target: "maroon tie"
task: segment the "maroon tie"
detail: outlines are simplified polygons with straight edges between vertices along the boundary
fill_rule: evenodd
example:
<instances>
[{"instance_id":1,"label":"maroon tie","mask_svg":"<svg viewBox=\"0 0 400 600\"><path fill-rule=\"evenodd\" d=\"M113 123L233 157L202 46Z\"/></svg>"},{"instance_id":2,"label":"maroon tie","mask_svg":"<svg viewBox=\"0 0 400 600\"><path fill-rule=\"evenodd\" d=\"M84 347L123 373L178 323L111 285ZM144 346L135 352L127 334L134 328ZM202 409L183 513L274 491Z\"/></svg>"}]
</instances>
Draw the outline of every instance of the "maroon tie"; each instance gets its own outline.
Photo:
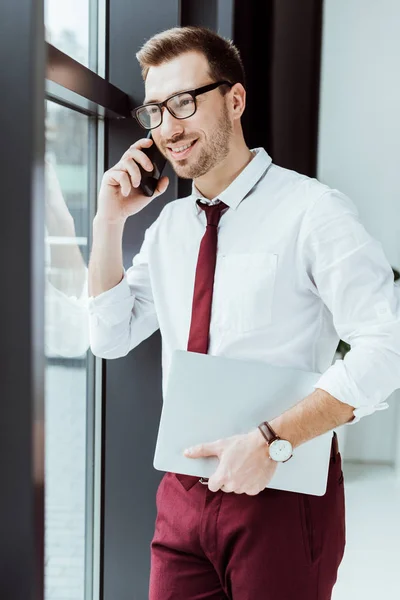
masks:
<instances>
[{"instance_id":1,"label":"maroon tie","mask_svg":"<svg viewBox=\"0 0 400 600\"><path fill-rule=\"evenodd\" d=\"M216 263L217 241L218 226L221 216L222 210L228 207L222 202L212 205L205 204L197 200L197 204L205 211L207 220L207 226L200 245L196 270L192 308L192 313L188 344L187 350L200 353L207 353L209 341L209 332L213 291L215 269ZM199 481L198 477L182 474L176 474L177 479L187 491Z\"/></svg>"},{"instance_id":2,"label":"maroon tie","mask_svg":"<svg viewBox=\"0 0 400 600\"><path fill-rule=\"evenodd\" d=\"M208 353L209 337L209 332L211 313L217 246L217 238L218 226L221 216L222 210L228 207L222 202L213 205L205 204L197 200L197 204L206 212L207 224L206 230L201 241L196 269L192 309L192 315L187 350L193 352L204 353Z\"/></svg>"}]
</instances>

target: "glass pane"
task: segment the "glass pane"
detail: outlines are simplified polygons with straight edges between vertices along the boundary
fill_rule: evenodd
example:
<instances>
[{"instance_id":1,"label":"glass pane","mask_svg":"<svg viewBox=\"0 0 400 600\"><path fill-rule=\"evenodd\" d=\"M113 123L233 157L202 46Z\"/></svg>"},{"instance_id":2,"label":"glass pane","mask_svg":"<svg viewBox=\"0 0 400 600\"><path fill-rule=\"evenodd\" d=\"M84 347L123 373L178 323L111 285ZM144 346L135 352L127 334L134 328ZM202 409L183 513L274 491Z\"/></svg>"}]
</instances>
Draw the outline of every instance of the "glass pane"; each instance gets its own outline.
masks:
<instances>
[{"instance_id":1,"label":"glass pane","mask_svg":"<svg viewBox=\"0 0 400 600\"><path fill-rule=\"evenodd\" d=\"M92 542L85 539L86 507L86 477L87 459L86 455L87 407L90 400L87 396L87 351L89 347L87 315L86 311L88 234L89 230L89 170L88 159L89 119L85 115L47 101L46 106L46 144L45 163L46 201L46 238L45 339L46 361L45 384L46 459L45 538L46 576L45 600L83 600L85 585L85 544Z\"/></svg>"},{"instance_id":2,"label":"glass pane","mask_svg":"<svg viewBox=\"0 0 400 600\"><path fill-rule=\"evenodd\" d=\"M89 10L90 0L45 0L45 20L46 40L59 49L84 65L89 67Z\"/></svg>"}]
</instances>

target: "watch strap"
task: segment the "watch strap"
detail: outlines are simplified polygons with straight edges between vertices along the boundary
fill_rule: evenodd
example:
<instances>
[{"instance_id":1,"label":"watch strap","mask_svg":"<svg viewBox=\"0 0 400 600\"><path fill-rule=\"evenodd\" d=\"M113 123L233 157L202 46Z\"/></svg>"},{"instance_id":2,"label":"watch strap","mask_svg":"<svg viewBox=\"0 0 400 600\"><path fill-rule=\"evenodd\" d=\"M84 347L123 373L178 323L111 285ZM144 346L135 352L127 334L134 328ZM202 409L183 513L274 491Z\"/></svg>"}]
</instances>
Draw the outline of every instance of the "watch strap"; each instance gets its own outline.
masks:
<instances>
[{"instance_id":1,"label":"watch strap","mask_svg":"<svg viewBox=\"0 0 400 600\"><path fill-rule=\"evenodd\" d=\"M273 441L277 439L281 439L279 437L267 421L266 421L259 424L258 427L266 441L269 446Z\"/></svg>"}]
</instances>

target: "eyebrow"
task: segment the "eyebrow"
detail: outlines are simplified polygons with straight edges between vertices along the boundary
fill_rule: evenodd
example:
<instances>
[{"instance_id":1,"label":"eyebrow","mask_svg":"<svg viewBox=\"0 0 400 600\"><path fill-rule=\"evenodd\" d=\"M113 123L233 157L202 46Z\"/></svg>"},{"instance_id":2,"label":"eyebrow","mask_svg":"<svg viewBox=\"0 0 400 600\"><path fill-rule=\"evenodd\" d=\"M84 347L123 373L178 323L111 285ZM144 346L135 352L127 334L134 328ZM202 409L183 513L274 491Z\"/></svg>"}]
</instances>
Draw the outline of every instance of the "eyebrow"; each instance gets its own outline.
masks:
<instances>
[{"instance_id":1,"label":"eyebrow","mask_svg":"<svg viewBox=\"0 0 400 600\"><path fill-rule=\"evenodd\" d=\"M177 94L178 94L197 88L190 87L186 87L182 89L174 92L168 95L166 99ZM162 102L160 100L156 99L151 99L149 100L145 100L144 99L143 104L149 104Z\"/></svg>"}]
</instances>

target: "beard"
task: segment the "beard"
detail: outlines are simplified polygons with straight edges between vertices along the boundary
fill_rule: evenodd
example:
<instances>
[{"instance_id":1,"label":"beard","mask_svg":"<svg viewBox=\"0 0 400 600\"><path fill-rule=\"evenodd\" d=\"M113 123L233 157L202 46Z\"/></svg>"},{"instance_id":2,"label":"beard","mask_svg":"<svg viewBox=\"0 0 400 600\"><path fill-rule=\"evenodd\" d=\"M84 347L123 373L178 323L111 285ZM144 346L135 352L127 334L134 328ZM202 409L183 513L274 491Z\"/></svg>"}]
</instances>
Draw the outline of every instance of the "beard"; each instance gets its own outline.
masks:
<instances>
[{"instance_id":1,"label":"beard","mask_svg":"<svg viewBox=\"0 0 400 600\"><path fill-rule=\"evenodd\" d=\"M200 148L199 155L196 162L191 163L191 158L183 160L178 163L171 163L176 174L180 177L186 179L195 179L204 175L228 156L229 150L229 144L233 129L232 125L229 119L228 110L224 102L221 114L218 120L216 129L213 132L209 142L207 142Z\"/></svg>"}]
</instances>

